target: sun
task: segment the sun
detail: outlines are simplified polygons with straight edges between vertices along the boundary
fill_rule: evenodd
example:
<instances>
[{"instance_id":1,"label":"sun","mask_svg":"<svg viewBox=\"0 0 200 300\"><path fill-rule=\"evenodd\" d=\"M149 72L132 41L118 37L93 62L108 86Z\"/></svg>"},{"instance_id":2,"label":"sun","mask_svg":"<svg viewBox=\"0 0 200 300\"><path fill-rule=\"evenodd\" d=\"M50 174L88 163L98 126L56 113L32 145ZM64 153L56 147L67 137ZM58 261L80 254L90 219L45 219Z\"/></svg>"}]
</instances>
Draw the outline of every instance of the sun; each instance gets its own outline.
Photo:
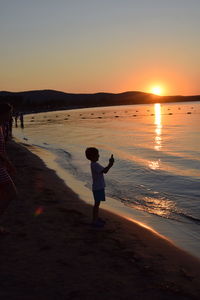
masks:
<instances>
[{"instance_id":1,"label":"sun","mask_svg":"<svg viewBox=\"0 0 200 300\"><path fill-rule=\"evenodd\" d=\"M159 96L163 94L163 90L161 86L153 86L151 89L151 93L156 94L154 95L159 95Z\"/></svg>"}]
</instances>

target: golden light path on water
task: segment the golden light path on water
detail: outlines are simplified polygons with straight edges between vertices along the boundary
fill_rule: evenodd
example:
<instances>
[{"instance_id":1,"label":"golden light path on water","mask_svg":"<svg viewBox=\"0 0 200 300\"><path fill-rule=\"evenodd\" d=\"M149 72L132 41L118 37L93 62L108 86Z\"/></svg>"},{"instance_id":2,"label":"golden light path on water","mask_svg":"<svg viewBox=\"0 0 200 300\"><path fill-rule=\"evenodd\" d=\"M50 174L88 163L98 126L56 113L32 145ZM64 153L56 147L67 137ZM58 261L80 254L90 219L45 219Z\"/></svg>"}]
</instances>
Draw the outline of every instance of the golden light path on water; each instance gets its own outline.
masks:
<instances>
[{"instance_id":1,"label":"golden light path on water","mask_svg":"<svg viewBox=\"0 0 200 300\"><path fill-rule=\"evenodd\" d=\"M155 147L154 147L157 151L161 150L162 146L161 141L162 143L162 136L161 138L162 130L162 120L161 109L161 105L158 103L156 103L155 105L154 103L155 119L154 124L156 125L155 132L156 133L155 140Z\"/></svg>"},{"instance_id":2,"label":"golden light path on water","mask_svg":"<svg viewBox=\"0 0 200 300\"><path fill-rule=\"evenodd\" d=\"M153 213L158 215L167 217L170 215L170 211L174 209L175 209L175 204L171 201L167 199L159 198L148 197L144 197L144 200L147 205L145 210L149 212L149 213ZM154 117L155 131L155 144L154 149L157 151L161 151L162 147L162 120L161 107L160 103L155 103L154 106L154 111L155 119ZM156 170L160 169L160 159L158 159L154 161L149 161L149 166L151 169Z\"/></svg>"},{"instance_id":3,"label":"golden light path on water","mask_svg":"<svg viewBox=\"0 0 200 300\"><path fill-rule=\"evenodd\" d=\"M160 151L162 147L162 122L161 107L160 103L155 103L154 106L154 113L155 117L154 121L155 127L155 144L154 148L156 151ZM159 169L160 167L160 161L159 159L155 161L150 161L149 163L149 167L154 170Z\"/></svg>"}]
</instances>

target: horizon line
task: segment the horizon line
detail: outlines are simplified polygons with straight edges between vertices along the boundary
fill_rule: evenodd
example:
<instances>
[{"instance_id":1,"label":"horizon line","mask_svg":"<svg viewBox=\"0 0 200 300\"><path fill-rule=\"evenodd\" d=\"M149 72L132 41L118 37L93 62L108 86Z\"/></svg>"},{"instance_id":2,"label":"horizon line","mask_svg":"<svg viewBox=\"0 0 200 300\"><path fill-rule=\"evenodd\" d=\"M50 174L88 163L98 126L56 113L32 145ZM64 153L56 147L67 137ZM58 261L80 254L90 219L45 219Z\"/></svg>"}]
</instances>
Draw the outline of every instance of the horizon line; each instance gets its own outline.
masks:
<instances>
[{"instance_id":1,"label":"horizon line","mask_svg":"<svg viewBox=\"0 0 200 300\"><path fill-rule=\"evenodd\" d=\"M13 91L1 90L0 93L21 93L32 92L47 91L51 91L58 92L66 94L83 95L87 95L104 94L111 94L115 95L127 93L140 93L157 96L158 97L191 97L200 96L200 94L182 95L183 94L165 95L157 95L152 93L135 90L134 91L130 91L116 92L107 92L103 91L95 92L74 92L66 92L58 90L47 88L43 89L28 90L18 91Z\"/></svg>"}]
</instances>

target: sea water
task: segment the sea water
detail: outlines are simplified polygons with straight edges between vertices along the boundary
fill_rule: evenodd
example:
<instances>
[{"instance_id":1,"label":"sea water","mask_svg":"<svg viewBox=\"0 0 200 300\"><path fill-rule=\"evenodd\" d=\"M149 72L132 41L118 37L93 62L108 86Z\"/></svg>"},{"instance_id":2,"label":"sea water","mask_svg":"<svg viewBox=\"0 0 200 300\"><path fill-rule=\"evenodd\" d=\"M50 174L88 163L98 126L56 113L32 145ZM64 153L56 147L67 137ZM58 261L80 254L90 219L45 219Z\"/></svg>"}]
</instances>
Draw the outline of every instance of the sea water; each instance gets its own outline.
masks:
<instances>
[{"instance_id":1,"label":"sea water","mask_svg":"<svg viewBox=\"0 0 200 300\"><path fill-rule=\"evenodd\" d=\"M14 128L14 135L25 142L49 151L54 154L58 166L69 173L76 179L83 183L86 188L91 189L91 177L89 161L85 157L85 149L90 146L99 148L100 157L99 163L106 167L111 153L115 159L115 164L106 176L106 189L107 195L119 203L122 208L122 214L127 211L137 212L137 220L149 225L195 255L200 256L200 128L200 102L186 102L184 103L177 103L119 106L93 108L59 111L25 115L25 129Z\"/></svg>"}]
</instances>

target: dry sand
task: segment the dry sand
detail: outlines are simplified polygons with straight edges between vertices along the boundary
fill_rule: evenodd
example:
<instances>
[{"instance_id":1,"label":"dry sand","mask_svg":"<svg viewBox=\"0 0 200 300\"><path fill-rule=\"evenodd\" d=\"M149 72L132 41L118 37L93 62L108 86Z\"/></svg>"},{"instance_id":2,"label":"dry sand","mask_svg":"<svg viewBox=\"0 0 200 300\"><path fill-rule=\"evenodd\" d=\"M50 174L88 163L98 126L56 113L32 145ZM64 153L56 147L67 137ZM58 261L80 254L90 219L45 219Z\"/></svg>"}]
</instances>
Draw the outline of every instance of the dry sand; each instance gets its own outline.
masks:
<instances>
[{"instance_id":1,"label":"dry sand","mask_svg":"<svg viewBox=\"0 0 200 300\"><path fill-rule=\"evenodd\" d=\"M94 229L90 225L92 207L81 201L75 193L66 186L53 170L48 169L40 159L29 151L30 146L10 142L7 147L9 155L17 170L17 175L14 180L19 191L19 199L12 202L0 222L12 232L5 236L0 236L0 300L18 299L23 300L35 299L39 300L90 299L95 300L114 299L200 299L200 261L177 248L170 243L135 223L126 220L109 212L102 210L102 214L107 222L103 229Z\"/></svg>"}]
</instances>

